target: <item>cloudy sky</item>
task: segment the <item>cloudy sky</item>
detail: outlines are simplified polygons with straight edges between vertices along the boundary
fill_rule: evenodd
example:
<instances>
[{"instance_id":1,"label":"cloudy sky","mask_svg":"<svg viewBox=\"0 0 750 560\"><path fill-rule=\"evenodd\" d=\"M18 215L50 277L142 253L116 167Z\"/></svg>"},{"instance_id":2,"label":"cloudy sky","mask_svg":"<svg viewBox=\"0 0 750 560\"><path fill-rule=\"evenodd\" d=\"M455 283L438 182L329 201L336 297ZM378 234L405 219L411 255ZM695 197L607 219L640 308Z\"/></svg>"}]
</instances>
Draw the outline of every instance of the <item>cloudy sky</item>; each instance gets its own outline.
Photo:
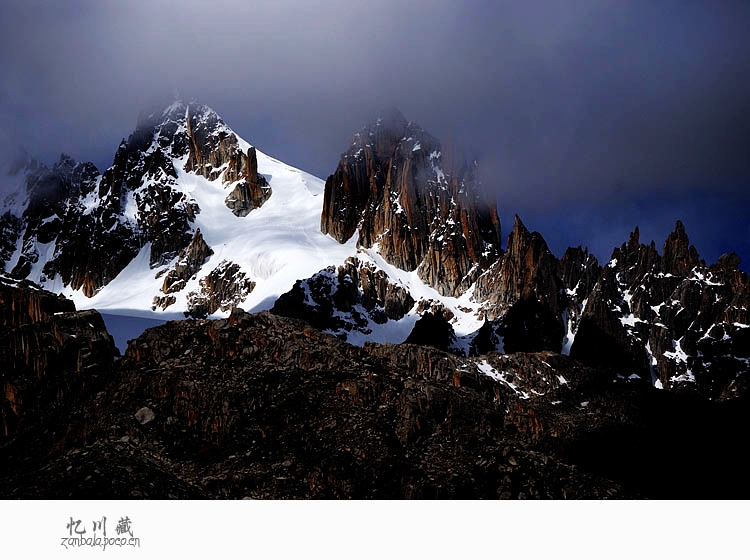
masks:
<instances>
[{"instance_id":1,"label":"cloudy sky","mask_svg":"<svg viewBox=\"0 0 750 560\"><path fill-rule=\"evenodd\" d=\"M324 178L334 170L351 134L380 108L394 106L457 151L480 161L485 188L495 191L506 231L514 213L519 213L529 228L539 230L559 256L567 245L586 245L604 260L637 224L645 241L655 238L659 247L678 217L684 221L692 242L710 263L729 249L737 251L750 271L750 2L739 0L632 2L625 0L443 1L407 0L300 2L284 0L244 2L214 1L2 0L0 8L0 150L7 155L16 144L49 162L62 151L106 169L120 140L131 132L140 111L177 95L212 105L235 131L267 153Z\"/></svg>"}]
</instances>

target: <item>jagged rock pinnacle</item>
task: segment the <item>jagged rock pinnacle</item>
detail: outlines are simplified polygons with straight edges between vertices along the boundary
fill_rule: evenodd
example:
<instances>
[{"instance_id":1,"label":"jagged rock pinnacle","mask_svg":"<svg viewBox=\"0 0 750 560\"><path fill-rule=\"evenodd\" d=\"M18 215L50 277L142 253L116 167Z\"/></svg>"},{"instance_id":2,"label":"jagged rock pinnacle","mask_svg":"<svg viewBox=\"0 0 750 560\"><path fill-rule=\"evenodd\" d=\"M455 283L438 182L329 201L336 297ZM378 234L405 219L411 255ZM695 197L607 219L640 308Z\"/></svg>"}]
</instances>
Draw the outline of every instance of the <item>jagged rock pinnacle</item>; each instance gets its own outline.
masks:
<instances>
[{"instance_id":1,"label":"jagged rock pinnacle","mask_svg":"<svg viewBox=\"0 0 750 560\"><path fill-rule=\"evenodd\" d=\"M476 186L473 166L467 167L464 175L449 175L443 170L440 143L414 123L408 123L398 111L391 111L360 130L354 137L349 149L342 157L338 167L326 182L320 229L343 243L356 234L359 246L370 248L377 245L382 256L390 263L405 270L418 270L420 278L443 294L457 295L500 255L500 226L495 206L483 200Z\"/></svg>"}]
</instances>

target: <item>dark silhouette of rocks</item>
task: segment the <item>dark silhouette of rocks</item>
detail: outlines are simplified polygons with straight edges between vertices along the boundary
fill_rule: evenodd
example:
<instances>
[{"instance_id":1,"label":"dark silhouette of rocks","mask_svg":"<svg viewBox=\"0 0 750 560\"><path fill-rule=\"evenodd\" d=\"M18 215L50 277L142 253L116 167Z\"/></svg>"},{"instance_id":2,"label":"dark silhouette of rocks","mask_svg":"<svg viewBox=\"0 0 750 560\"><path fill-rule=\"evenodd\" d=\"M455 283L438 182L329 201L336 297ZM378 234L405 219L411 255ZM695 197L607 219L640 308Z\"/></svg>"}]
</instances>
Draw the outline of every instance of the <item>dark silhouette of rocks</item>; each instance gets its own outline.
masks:
<instances>
[{"instance_id":1,"label":"dark silhouette of rocks","mask_svg":"<svg viewBox=\"0 0 750 560\"><path fill-rule=\"evenodd\" d=\"M95 311L76 311L71 301L42 290L28 282L13 280L0 274L0 382L3 388L1 412L0 446L21 435L48 423L59 421L67 422L71 413L103 384L110 373L117 351L99 313Z\"/></svg>"},{"instance_id":2,"label":"dark silhouette of rocks","mask_svg":"<svg viewBox=\"0 0 750 560\"><path fill-rule=\"evenodd\" d=\"M65 416L42 417L32 429L15 431L0 449L3 497L132 498L611 498L740 497L748 495L742 437L748 430L748 412L743 400L724 403L658 390L645 381L624 379L607 370L582 366L570 357L544 352L462 358L427 346L408 344L351 346L300 321L263 313L251 315L236 309L228 319L212 321L176 321L148 330L133 342L94 392L79 388L65 397L76 404ZM60 366L49 364L45 381Z\"/></svg>"}]
</instances>

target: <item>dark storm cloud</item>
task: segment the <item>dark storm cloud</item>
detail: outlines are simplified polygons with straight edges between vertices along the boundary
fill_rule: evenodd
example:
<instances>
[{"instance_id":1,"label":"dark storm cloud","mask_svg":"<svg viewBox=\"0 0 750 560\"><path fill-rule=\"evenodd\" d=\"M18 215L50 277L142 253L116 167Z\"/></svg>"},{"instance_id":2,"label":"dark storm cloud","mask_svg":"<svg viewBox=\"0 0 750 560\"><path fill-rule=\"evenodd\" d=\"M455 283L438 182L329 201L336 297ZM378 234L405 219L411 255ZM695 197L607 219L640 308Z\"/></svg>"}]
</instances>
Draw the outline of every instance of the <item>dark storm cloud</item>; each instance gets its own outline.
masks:
<instances>
[{"instance_id":1,"label":"dark storm cloud","mask_svg":"<svg viewBox=\"0 0 750 560\"><path fill-rule=\"evenodd\" d=\"M750 6L747 2L501 1L435 2L407 1L299 3L285 0L270 2L37 2L6 0L0 8L0 124L9 139L48 159L63 150L80 159L93 159L100 167L108 165L119 140L130 132L141 109L176 93L212 105L238 133L267 152L323 177L333 171L351 133L377 108L393 105L464 155L480 159L486 187L494 190L505 213L531 215L535 227L551 238L568 229L601 240L619 219L650 219L658 235L671 226L673 211L699 216L701 223L687 225L694 238L704 236L714 248L721 215L699 215L701 200L725 199L746 206L749 185L750 91ZM746 222L727 230L725 237L747 235ZM598 235L582 225L602 222ZM596 212L600 218L586 220L584 212Z\"/></svg>"}]
</instances>

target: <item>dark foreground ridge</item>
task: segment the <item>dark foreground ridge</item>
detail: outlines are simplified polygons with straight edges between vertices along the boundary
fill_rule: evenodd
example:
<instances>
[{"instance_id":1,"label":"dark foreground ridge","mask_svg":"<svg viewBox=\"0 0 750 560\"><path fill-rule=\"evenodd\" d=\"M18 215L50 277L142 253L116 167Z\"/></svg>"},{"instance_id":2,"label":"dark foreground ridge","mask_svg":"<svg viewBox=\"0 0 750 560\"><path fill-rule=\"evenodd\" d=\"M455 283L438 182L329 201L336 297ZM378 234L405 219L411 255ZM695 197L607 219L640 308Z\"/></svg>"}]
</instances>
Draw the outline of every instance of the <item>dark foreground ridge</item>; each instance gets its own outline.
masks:
<instances>
[{"instance_id":1,"label":"dark foreground ridge","mask_svg":"<svg viewBox=\"0 0 750 560\"><path fill-rule=\"evenodd\" d=\"M142 118L104 173L64 156L52 168L25 161L11 173L19 188L3 200L0 218L0 265L14 278L0 277L0 497L145 498L730 498L750 495L742 443L747 440L750 375L750 279L731 252L709 266L701 259L680 221L661 247L641 242L637 228L603 265L583 247L569 248L560 259L516 216L503 252L495 201L484 200L475 165L457 165L436 139L395 111L358 131L324 188L320 230L343 243L355 236L359 252L342 262L327 261L272 302L272 313L249 315L239 310L262 277L227 259L205 267L220 250L195 223L202 210L181 177L190 172L221 184L228 219L243 219L284 190L271 191L272 176L258 171L258 151L242 142L210 107L179 102ZM104 289L140 254L143 267L155 280L151 309L174 309L185 301L185 314L198 318L233 310L228 320L171 322L143 333L121 359L97 311L76 311L72 303L21 279L77 289L89 297ZM388 272L392 266L411 272L442 295L465 298L455 305ZM385 332L400 345L351 346L345 342L371 340ZM469 315L477 330L467 334L460 315Z\"/></svg>"},{"instance_id":2,"label":"dark foreground ridge","mask_svg":"<svg viewBox=\"0 0 750 560\"><path fill-rule=\"evenodd\" d=\"M3 498L574 498L736 498L750 495L742 443L748 431L747 405L741 397L722 403L655 389L646 381L628 380L548 351L465 358L413 344L351 346L298 320L262 313L251 315L236 309L227 320L171 322L149 330L130 343L124 357L112 364L114 352L91 355L85 383L71 384L65 399L31 408L19 407L14 388L34 378L33 370L13 381L6 373L37 360L21 346L2 347L5 434L0 447L0 491ZM45 314L32 313L24 326L14 316L3 317L3 340L16 340L20 332L59 332L55 303L71 318L70 303L40 291ZM83 370L71 371L64 361L49 361L37 388L39 394L54 394L61 375L84 375ZM3 309L17 309L32 289L8 282L3 285ZM76 331L76 348L93 347L104 335L85 329Z\"/></svg>"}]
</instances>

